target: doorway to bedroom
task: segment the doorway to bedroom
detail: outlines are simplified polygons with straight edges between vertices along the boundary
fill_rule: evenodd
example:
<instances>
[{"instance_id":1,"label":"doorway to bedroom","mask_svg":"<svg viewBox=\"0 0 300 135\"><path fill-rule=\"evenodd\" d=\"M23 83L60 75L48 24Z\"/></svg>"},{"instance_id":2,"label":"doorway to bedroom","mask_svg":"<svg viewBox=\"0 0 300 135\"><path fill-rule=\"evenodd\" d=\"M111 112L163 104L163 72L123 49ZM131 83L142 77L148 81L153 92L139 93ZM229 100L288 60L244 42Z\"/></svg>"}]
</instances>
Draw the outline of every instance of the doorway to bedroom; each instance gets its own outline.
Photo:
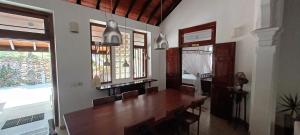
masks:
<instances>
[{"instance_id":1,"label":"doorway to bedroom","mask_svg":"<svg viewBox=\"0 0 300 135\"><path fill-rule=\"evenodd\" d=\"M235 55L235 42L221 43L216 43L217 22L212 22L204 24L185 28L179 30L179 47L172 48L168 48L166 57L167 61L166 88L178 89L183 85L189 85L195 88L195 94L208 96L209 99L205 107L207 111L219 117L229 120L232 118L233 102L231 92L228 88L233 86Z\"/></svg>"},{"instance_id":2,"label":"doorway to bedroom","mask_svg":"<svg viewBox=\"0 0 300 135\"><path fill-rule=\"evenodd\" d=\"M182 83L183 85L187 85L194 86L196 90L196 94L200 95L204 95L209 97L211 92L212 78L212 64L213 50L213 46L211 45L206 45L208 46L191 47L187 47L183 48L181 54L182 52Z\"/></svg>"}]
</instances>

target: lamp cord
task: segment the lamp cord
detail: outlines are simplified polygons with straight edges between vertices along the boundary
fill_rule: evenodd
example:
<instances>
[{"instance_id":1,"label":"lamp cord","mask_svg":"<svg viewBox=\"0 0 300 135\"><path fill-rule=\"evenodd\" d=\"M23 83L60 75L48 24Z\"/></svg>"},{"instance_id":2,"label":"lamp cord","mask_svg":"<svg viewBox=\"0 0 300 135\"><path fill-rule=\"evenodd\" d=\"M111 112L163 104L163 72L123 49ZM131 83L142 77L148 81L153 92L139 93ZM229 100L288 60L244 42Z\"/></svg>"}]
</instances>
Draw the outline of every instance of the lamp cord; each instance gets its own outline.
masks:
<instances>
[{"instance_id":1,"label":"lamp cord","mask_svg":"<svg viewBox=\"0 0 300 135\"><path fill-rule=\"evenodd\" d=\"M113 19L113 14L112 16L113 12L112 14L113 6L113 0L111 0L111 5L110 9L111 13L111 19Z\"/></svg>"}]
</instances>

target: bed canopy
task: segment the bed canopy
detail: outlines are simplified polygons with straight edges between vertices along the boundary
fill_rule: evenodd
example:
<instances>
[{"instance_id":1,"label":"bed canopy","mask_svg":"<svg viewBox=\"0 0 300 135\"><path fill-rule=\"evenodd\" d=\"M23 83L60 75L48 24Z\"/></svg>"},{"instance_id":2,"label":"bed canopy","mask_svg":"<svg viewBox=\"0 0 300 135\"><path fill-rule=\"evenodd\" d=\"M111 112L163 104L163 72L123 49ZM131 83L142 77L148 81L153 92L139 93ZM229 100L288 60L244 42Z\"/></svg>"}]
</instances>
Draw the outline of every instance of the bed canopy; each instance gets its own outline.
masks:
<instances>
[{"instance_id":1,"label":"bed canopy","mask_svg":"<svg viewBox=\"0 0 300 135\"><path fill-rule=\"evenodd\" d=\"M198 92L201 92L201 80L200 76L201 74L210 73L212 72L212 45L208 45L210 46L191 47L185 48L182 50L182 69L183 73L188 73L193 75L197 79L193 80L193 84Z\"/></svg>"}]
</instances>

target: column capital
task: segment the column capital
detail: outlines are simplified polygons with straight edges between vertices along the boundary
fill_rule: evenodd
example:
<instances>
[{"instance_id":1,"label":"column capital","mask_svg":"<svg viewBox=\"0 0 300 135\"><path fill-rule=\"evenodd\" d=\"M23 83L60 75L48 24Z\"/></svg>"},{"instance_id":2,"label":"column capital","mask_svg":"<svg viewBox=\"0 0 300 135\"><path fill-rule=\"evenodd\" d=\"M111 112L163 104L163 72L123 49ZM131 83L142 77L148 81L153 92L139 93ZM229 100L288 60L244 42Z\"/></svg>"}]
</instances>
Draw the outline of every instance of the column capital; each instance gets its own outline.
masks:
<instances>
[{"instance_id":1,"label":"column capital","mask_svg":"<svg viewBox=\"0 0 300 135\"><path fill-rule=\"evenodd\" d=\"M269 27L267 28L260 28L253 31L252 32L253 35L257 37L259 45L260 46L271 46L275 45L275 42L279 36L275 36L281 31L279 27Z\"/></svg>"}]
</instances>

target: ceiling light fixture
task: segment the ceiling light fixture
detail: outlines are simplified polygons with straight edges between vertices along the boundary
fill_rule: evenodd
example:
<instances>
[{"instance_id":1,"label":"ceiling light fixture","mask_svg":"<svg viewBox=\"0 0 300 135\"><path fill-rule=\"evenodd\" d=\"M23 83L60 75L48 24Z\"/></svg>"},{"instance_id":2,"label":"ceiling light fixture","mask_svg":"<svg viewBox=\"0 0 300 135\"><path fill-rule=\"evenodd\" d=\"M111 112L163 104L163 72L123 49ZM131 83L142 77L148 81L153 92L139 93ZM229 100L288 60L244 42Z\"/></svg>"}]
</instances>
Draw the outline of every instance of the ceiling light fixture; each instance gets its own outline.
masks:
<instances>
[{"instance_id":1,"label":"ceiling light fixture","mask_svg":"<svg viewBox=\"0 0 300 135\"><path fill-rule=\"evenodd\" d=\"M118 24L114 19L113 21L113 17L111 13L111 19L107 21L107 20L106 11L105 12L106 19L107 23L106 21L106 27L103 33L103 44L109 46L119 46L122 42L122 36L118 26ZM111 1L111 10L113 5L113 4L112 0Z\"/></svg>"},{"instance_id":2,"label":"ceiling light fixture","mask_svg":"<svg viewBox=\"0 0 300 135\"><path fill-rule=\"evenodd\" d=\"M167 39L166 40L166 35L161 32L161 29L160 32L156 40L156 43L154 45L154 49L157 50L162 50L167 49L169 45ZM162 8L163 4L162 6L162 0L160 1L161 7L160 5L161 13L161 23L162 21L162 15L163 17Z\"/></svg>"},{"instance_id":3,"label":"ceiling light fixture","mask_svg":"<svg viewBox=\"0 0 300 135\"><path fill-rule=\"evenodd\" d=\"M126 32L127 28L126 23L126 17L124 17L125 19L125 34L124 47L125 45L124 52L124 56L125 54L124 59L123 67L129 67L130 66L128 62L127 63L126 55L126 51L127 47L126 49L127 41L127 36Z\"/></svg>"}]
</instances>

